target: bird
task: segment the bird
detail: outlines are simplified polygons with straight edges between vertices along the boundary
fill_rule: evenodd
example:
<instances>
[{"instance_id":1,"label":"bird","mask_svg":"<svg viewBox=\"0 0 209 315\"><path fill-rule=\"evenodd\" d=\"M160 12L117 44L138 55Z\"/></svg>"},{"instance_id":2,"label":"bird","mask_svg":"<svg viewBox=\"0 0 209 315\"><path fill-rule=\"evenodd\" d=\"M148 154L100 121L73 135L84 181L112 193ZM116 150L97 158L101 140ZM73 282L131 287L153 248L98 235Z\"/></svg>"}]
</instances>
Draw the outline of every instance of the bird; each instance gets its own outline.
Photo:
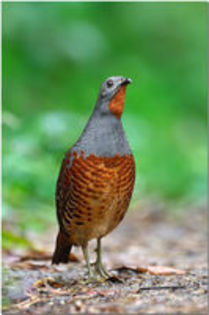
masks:
<instances>
[{"instance_id":1,"label":"bird","mask_svg":"<svg viewBox=\"0 0 209 315\"><path fill-rule=\"evenodd\" d=\"M77 246L81 247L88 270L88 279L93 279L98 276L103 278L107 278L111 276L102 263L102 257L101 242L102 238L115 229L122 220L128 209L134 187L135 177L135 164L134 157L125 134L121 119L124 109L124 105L127 85L131 83L131 79L121 76L113 76L108 78L102 83L94 109L78 141L68 150L63 159L56 186L56 201L57 217L59 225L59 230L56 241L55 250L52 259L52 264L67 263L69 260L69 255L73 246ZM88 242L94 239L97 240L95 269L90 263L88 249Z\"/></svg>"}]
</instances>

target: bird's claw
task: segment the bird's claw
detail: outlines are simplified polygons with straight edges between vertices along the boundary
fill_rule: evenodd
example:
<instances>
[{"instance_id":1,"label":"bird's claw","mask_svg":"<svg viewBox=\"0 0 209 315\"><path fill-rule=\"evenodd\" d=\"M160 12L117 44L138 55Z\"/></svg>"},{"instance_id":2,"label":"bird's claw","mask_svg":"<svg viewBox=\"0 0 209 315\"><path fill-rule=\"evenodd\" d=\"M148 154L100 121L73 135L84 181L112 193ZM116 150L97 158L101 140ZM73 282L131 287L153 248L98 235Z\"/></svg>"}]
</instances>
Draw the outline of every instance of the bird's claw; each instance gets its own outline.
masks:
<instances>
[{"instance_id":1,"label":"bird's claw","mask_svg":"<svg viewBox=\"0 0 209 315\"><path fill-rule=\"evenodd\" d=\"M107 279L111 277L111 276L106 270L103 265L99 262L97 262L96 265L96 270L97 272L102 278Z\"/></svg>"}]
</instances>

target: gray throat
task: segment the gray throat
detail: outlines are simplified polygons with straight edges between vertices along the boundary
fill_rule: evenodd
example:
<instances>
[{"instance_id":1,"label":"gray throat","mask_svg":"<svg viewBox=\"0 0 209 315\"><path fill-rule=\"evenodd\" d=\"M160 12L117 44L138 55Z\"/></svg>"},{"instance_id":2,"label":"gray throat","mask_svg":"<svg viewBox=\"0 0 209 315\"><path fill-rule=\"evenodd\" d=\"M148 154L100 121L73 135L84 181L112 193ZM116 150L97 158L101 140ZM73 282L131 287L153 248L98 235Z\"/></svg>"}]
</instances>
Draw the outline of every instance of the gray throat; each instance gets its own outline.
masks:
<instances>
[{"instance_id":1,"label":"gray throat","mask_svg":"<svg viewBox=\"0 0 209 315\"><path fill-rule=\"evenodd\" d=\"M76 152L80 155L83 150L86 157L93 154L99 157L113 157L117 154L122 155L129 155L132 153L127 140L123 129L122 122L113 115L112 114L106 115L101 114L96 107L86 126L81 136L74 146L69 150L72 152Z\"/></svg>"}]
</instances>

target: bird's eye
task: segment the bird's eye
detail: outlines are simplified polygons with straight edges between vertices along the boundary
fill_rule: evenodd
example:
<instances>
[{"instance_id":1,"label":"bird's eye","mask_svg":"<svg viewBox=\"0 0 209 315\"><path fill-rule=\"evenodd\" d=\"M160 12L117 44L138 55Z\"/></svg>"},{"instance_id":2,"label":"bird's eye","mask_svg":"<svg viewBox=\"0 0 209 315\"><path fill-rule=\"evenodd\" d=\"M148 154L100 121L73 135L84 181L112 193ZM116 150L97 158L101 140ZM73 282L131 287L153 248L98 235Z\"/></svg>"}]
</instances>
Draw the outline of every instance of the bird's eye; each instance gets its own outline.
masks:
<instances>
[{"instance_id":1,"label":"bird's eye","mask_svg":"<svg viewBox=\"0 0 209 315\"><path fill-rule=\"evenodd\" d=\"M107 86L109 89L112 85L113 87L113 79L112 81L111 79L107 81Z\"/></svg>"}]
</instances>

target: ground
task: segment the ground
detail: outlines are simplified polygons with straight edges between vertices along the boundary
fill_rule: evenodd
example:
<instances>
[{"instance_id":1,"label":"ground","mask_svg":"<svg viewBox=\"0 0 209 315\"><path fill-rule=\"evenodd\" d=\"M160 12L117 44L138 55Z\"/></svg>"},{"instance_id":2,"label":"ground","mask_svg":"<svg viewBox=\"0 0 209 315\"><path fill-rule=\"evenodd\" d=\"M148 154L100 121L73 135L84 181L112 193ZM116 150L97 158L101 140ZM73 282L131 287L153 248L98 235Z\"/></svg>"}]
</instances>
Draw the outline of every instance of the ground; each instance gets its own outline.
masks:
<instances>
[{"instance_id":1,"label":"ground","mask_svg":"<svg viewBox=\"0 0 209 315\"><path fill-rule=\"evenodd\" d=\"M51 227L47 233L36 237L36 244L42 250L19 254L14 251L4 251L3 256L4 265L3 282L3 288L4 314L46 314L93 313L174 313L181 312L186 313L207 314L208 281L206 243L207 237L206 212L201 206L170 213L164 205L156 206L144 203L129 212L119 227L103 240L104 262L112 276L108 281L87 283L87 273L81 253L79 249L74 249L71 261L67 265L51 266L50 257L53 250L55 237L55 226ZM93 250L95 244L94 241L91 245L91 261L95 254Z\"/></svg>"}]
</instances>

